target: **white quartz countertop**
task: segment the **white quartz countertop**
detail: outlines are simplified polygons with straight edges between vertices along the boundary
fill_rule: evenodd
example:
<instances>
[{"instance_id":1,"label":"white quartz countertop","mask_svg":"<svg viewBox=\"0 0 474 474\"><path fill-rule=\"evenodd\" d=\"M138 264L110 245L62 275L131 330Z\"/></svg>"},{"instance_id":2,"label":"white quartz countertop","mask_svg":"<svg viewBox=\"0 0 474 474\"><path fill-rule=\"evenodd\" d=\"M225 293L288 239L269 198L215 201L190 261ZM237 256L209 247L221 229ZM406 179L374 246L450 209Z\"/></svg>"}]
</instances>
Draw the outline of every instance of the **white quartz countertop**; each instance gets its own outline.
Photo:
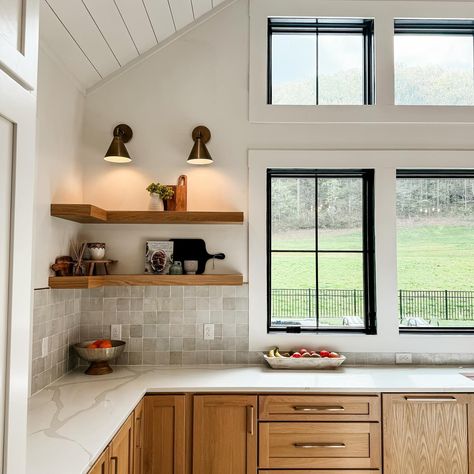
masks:
<instances>
[{"instance_id":1,"label":"white quartz countertop","mask_svg":"<svg viewBox=\"0 0 474 474\"><path fill-rule=\"evenodd\" d=\"M85 474L145 393L200 392L261 392L332 393L429 392L474 392L474 382L461 374L474 374L474 368L406 367L366 367L362 368L346 367L331 371L275 371L262 366L247 367L191 368L136 367L117 367L113 374L102 376L86 376L80 370L74 371L29 398L27 474Z\"/></svg>"}]
</instances>

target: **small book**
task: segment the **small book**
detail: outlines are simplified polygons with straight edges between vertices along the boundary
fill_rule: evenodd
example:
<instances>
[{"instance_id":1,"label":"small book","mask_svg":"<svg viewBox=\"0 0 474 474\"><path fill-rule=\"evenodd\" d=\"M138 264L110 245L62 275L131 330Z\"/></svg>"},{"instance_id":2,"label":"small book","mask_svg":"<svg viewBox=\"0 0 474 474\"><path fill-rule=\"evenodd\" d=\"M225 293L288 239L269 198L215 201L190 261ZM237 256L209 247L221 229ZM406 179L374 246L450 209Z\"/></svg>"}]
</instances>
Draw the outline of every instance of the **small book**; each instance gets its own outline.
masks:
<instances>
[{"instance_id":1,"label":"small book","mask_svg":"<svg viewBox=\"0 0 474 474\"><path fill-rule=\"evenodd\" d=\"M168 274L170 267L173 262L173 242L169 241L146 241L145 258L145 273L156 274Z\"/></svg>"}]
</instances>

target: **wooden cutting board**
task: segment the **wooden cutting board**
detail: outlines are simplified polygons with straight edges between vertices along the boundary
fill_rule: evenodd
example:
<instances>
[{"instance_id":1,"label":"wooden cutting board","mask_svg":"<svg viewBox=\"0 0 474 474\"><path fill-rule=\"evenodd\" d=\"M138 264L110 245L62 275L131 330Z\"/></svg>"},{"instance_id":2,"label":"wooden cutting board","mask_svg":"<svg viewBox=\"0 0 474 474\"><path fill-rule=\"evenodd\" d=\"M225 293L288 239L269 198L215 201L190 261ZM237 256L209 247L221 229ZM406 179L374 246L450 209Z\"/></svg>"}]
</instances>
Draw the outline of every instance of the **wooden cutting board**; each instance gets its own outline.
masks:
<instances>
[{"instance_id":1,"label":"wooden cutting board","mask_svg":"<svg viewBox=\"0 0 474 474\"><path fill-rule=\"evenodd\" d=\"M213 258L220 260L226 259L224 253L211 254L207 252L205 241L202 239L169 239L174 243L173 252L173 261L180 261L184 264L184 260L198 260L198 267L197 274L202 274L204 273L207 261Z\"/></svg>"}]
</instances>

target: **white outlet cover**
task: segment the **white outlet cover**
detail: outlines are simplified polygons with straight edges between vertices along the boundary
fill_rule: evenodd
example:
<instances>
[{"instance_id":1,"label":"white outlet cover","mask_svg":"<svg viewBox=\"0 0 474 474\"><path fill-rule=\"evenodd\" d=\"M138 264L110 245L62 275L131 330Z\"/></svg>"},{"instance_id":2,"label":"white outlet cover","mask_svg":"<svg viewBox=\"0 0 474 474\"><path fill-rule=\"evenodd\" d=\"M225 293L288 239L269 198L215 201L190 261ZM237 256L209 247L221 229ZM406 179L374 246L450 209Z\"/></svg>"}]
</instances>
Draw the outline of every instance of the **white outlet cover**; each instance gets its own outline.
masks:
<instances>
[{"instance_id":1,"label":"white outlet cover","mask_svg":"<svg viewBox=\"0 0 474 474\"><path fill-rule=\"evenodd\" d=\"M412 354L410 353L396 353L396 364L411 364L412 362Z\"/></svg>"},{"instance_id":2,"label":"white outlet cover","mask_svg":"<svg viewBox=\"0 0 474 474\"><path fill-rule=\"evenodd\" d=\"M214 340L214 324L205 324L204 327L204 340Z\"/></svg>"},{"instance_id":3,"label":"white outlet cover","mask_svg":"<svg viewBox=\"0 0 474 474\"><path fill-rule=\"evenodd\" d=\"M122 336L122 331L121 324L112 324L111 327L111 339L114 340L121 340Z\"/></svg>"},{"instance_id":4,"label":"white outlet cover","mask_svg":"<svg viewBox=\"0 0 474 474\"><path fill-rule=\"evenodd\" d=\"M47 337L42 339L42 344L41 348L42 352L42 357L46 357L48 354L48 339Z\"/></svg>"}]
</instances>

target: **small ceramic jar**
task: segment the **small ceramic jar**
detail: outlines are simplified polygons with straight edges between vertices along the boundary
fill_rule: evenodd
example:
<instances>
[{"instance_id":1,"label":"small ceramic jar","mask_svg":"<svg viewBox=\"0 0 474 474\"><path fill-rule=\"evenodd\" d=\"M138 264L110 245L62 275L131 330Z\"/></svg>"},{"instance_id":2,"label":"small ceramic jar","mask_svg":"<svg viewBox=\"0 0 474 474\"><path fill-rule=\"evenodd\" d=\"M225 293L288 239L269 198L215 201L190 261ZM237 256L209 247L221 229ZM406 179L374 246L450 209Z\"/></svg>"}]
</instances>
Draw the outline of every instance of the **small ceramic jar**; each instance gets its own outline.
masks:
<instances>
[{"instance_id":1,"label":"small ceramic jar","mask_svg":"<svg viewBox=\"0 0 474 474\"><path fill-rule=\"evenodd\" d=\"M87 247L89 251L90 257L93 260L102 260L105 256L105 243L89 243L88 242Z\"/></svg>"},{"instance_id":2,"label":"small ceramic jar","mask_svg":"<svg viewBox=\"0 0 474 474\"><path fill-rule=\"evenodd\" d=\"M175 261L171 266L169 272L170 275L181 275L183 274L183 270L182 265L180 261Z\"/></svg>"},{"instance_id":3,"label":"small ceramic jar","mask_svg":"<svg viewBox=\"0 0 474 474\"><path fill-rule=\"evenodd\" d=\"M198 269L198 261L196 260L185 260L184 263L184 269L185 273L191 275L195 275Z\"/></svg>"}]
</instances>

